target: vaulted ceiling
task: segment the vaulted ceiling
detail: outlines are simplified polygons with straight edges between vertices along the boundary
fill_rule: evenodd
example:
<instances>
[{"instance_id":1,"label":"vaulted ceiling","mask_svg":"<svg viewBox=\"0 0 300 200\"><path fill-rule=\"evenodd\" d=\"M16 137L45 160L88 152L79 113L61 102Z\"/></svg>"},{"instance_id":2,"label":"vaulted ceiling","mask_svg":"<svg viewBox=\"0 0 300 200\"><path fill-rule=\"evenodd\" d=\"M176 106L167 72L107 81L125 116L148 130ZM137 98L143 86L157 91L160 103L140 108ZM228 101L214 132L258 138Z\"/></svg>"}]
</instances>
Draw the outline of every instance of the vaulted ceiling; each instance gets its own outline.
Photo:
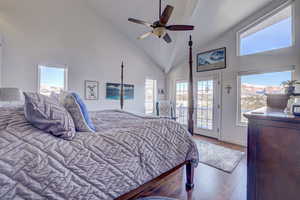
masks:
<instances>
[{"instance_id":1,"label":"vaulted ceiling","mask_svg":"<svg viewBox=\"0 0 300 200\"><path fill-rule=\"evenodd\" d=\"M179 32L171 32L170 34L173 40L172 44L168 44L152 36L144 40L137 40L137 37L150 30L149 28L128 22L127 19L131 17L144 20L150 22L158 21L158 10L159 0L86 0L89 4L100 16L105 18L113 24L117 30L124 34L127 38L143 51L160 67L167 72L174 66L186 58L187 45L186 43L189 33ZM220 36L234 26L272 1L273 0L163 0L163 8L168 4L175 7L172 17L169 24L190 24L195 26L195 30L192 32L194 41L197 48Z\"/></svg>"}]
</instances>

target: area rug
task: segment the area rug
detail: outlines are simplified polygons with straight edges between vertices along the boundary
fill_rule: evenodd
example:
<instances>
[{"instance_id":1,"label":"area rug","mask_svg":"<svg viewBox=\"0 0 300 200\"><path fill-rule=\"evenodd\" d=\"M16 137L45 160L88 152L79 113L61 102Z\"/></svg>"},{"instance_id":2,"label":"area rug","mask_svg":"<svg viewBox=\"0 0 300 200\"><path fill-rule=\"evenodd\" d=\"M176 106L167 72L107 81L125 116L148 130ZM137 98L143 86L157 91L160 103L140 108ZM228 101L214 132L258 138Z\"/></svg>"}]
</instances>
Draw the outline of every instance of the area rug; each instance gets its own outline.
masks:
<instances>
[{"instance_id":1,"label":"area rug","mask_svg":"<svg viewBox=\"0 0 300 200\"><path fill-rule=\"evenodd\" d=\"M198 140L194 140L196 143L198 148L200 160L201 163L208 165L215 168L219 169L228 173L232 173L242 159L245 154L244 152L239 151L223 147L222 146L203 141Z\"/></svg>"}]
</instances>

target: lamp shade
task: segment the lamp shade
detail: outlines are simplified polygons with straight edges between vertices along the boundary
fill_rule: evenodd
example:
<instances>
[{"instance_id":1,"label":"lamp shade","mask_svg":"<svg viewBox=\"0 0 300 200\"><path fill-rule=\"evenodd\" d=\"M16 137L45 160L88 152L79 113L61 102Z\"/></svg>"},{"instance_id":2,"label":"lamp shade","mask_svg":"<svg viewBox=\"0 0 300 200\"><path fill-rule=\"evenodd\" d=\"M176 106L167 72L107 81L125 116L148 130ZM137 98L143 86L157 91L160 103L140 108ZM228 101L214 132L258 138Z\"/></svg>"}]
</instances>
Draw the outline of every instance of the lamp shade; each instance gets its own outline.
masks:
<instances>
[{"instance_id":1,"label":"lamp shade","mask_svg":"<svg viewBox=\"0 0 300 200\"><path fill-rule=\"evenodd\" d=\"M9 102L17 101L21 101L21 93L19 89L17 88L0 88L0 101Z\"/></svg>"}]
</instances>

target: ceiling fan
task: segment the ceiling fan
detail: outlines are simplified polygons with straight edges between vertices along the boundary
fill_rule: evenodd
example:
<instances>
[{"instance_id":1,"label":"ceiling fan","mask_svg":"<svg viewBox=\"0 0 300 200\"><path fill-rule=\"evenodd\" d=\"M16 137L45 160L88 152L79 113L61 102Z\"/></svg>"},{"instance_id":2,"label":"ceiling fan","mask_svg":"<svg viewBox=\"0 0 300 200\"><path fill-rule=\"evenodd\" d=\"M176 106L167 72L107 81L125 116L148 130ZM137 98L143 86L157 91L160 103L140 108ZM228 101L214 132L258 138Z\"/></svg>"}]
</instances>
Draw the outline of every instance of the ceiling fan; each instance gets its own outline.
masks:
<instances>
[{"instance_id":1,"label":"ceiling fan","mask_svg":"<svg viewBox=\"0 0 300 200\"><path fill-rule=\"evenodd\" d=\"M171 37L170 36L167 32L168 31L189 31L194 30L194 26L190 25L167 25L168 22L172 14L174 7L168 4L162 14L161 9L162 5L161 4L161 0L159 0L159 20L154 22L153 24L146 22L145 21L132 18L129 18L128 21L146 26L153 29L151 31L140 36L138 39L144 39L148 37L152 34L156 35L159 38L163 37L163 38L167 43L171 43L172 41Z\"/></svg>"}]
</instances>

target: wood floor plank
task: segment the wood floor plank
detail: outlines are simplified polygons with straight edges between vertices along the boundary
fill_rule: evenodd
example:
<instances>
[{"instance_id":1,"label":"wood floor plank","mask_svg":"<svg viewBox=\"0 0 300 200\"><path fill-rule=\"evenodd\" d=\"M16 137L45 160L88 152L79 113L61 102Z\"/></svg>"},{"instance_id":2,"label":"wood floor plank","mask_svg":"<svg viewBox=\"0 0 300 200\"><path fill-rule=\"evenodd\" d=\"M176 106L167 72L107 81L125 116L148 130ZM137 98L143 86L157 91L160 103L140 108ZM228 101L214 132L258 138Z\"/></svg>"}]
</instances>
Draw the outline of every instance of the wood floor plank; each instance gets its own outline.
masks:
<instances>
[{"instance_id":1,"label":"wood floor plank","mask_svg":"<svg viewBox=\"0 0 300 200\"><path fill-rule=\"evenodd\" d=\"M245 156L241 161L235 170L230 174L206 165L201 163L199 165L195 170L195 186L194 190L190 192L186 192L185 187L185 168L180 169L169 178L165 182L155 189L145 194L145 196L163 196L175 198L182 200L246 200L247 164L247 157ZM200 136L193 137L198 140L202 140L210 142L229 148L246 152L246 148L236 145L226 143L218 141L213 139Z\"/></svg>"}]
</instances>

